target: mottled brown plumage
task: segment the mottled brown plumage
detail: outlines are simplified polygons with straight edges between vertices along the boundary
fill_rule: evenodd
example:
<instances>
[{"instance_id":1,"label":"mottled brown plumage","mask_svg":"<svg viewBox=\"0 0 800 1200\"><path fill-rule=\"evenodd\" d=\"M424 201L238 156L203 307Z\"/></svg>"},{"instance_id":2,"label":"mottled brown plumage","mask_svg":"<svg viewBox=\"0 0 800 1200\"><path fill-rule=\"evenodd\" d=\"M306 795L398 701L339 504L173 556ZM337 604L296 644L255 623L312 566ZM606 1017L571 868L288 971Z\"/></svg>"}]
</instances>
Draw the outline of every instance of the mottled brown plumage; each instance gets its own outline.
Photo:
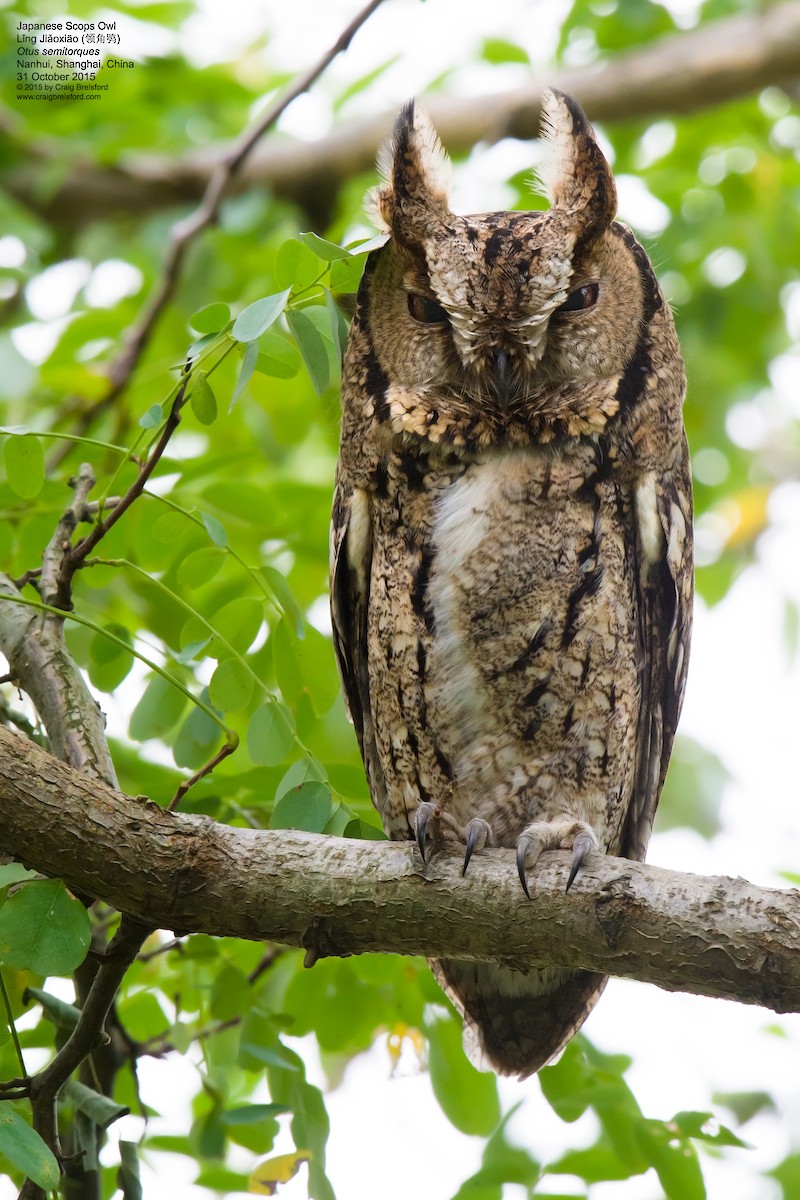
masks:
<instances>
[{"instance_id":1,"label":"mottled brown plumage","mask_svg":"<svg viewBox=\"0 0 800 1200\"><path fill-rule=\"evenodd\" d=\"M345 360L341 449L333 516L332 605L338 658L374 801L390 838L417 839L423 851L460 844L466 865L486 844L516 849L522 885L543 849L573 849L569 882L592 850L643 859L678 720L688 654L692 588L690 475L681 415L685 376L671 314L644 251L627 228L615 222L614 180L585 117L573 100L552 91L543 102L552 160L544 174L551 210L456 216L448 207L446 159L424 114L412 102L403 111L382 161L385 178L373 200L391 236L368 260ZM477 962L443 960L431 965L465 1018L465 1041L473 1056L500 1071L526 1075L550 1061L583 1022L605 984L605 977L553 967L521 973Z\"/></svg>"}]
</instances>

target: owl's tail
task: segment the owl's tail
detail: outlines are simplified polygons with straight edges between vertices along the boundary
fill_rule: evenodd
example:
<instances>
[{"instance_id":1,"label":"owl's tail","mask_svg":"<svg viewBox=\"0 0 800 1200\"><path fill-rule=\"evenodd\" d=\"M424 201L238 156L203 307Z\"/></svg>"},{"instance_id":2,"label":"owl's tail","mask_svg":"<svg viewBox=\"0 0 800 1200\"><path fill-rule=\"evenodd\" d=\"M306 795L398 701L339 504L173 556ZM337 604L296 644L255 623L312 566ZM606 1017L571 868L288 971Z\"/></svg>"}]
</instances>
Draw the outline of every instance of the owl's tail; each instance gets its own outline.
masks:
<instances>
[{"instance_id":1,"label":"owl's tail","mask_svg":"<svg viewBox=\"0 0 800 1200\"><path fill-rule=\"evenodd\" d=\"M430 964L439 983L464 1017L464 1048L472 1063L480 1069L492 1068L500 1074L527 1077L549 1063L563 1048L581 1026L599 998L607 980L606 975L551 967L520 972L483 963L463 960L431 960Z\"/></svg>"}]
</instances>

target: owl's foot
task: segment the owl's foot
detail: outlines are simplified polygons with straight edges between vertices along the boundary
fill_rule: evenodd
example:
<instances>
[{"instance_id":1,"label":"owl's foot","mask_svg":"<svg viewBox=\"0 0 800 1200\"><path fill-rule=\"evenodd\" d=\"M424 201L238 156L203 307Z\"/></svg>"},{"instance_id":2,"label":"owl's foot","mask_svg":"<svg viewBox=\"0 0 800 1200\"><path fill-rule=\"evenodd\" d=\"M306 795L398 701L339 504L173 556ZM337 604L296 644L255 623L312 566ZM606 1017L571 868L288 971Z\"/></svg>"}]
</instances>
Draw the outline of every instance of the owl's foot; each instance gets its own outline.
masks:
<instances>
[{"instance_id":1,"label":"owl's foot","mask_svg":"<svg viewBox=\"0 0 800 1200\"><path fill-rule=\"evenodd\" d=\"M464 830L466 846L462 875L465 875L473 853L476 849L481 851L485 846L495 843L491 827L483 818L472 818Z\"/></svg>"},{"instance_id":2,"label":"owl's foot","mask_svg":"<svg viewBox=\"0 0 800 1200\"><path fill-rule=\"evenodd\" d=\"M586 823L564 818L553 822L535 821L523 831L517 842L516 861L521 884L526 897L530 899L526 876L526 867L533 867L543 851L555 849L572 849L573 856L569 875L565 890L569 890L588 853L599 848L599 842L593 829Z\"/></svg>"}]
</instances>

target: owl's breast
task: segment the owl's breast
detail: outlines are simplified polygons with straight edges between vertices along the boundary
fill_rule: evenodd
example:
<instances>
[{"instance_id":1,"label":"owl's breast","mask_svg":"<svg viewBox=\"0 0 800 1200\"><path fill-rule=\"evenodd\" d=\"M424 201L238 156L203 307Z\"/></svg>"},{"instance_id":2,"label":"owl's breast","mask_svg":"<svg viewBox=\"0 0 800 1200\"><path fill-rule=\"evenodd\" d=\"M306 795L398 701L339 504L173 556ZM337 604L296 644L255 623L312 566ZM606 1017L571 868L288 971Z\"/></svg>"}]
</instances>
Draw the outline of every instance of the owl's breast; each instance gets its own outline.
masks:
<instances>
[{"instance_id":1,"label":"owl's breast","mask_svg":"<svg viewBox=\"0 0 800 1200\"><path fill-rule=\"evenodd\" d=\"M609 481L587 490L591 447L566 456L535 449L498 453L474 464L439 495L433 512L430 574L426 593L433 632L425 687L427 716L457 780L456 803L467 817L479 795L500 795L536 775L541 781L543 814L548 806L548 790L593 795L592 806L603 808L609 792L629 790L633 765L637 694L635 606L627 568L626 504Z\"/></svg>"}]
</instances>

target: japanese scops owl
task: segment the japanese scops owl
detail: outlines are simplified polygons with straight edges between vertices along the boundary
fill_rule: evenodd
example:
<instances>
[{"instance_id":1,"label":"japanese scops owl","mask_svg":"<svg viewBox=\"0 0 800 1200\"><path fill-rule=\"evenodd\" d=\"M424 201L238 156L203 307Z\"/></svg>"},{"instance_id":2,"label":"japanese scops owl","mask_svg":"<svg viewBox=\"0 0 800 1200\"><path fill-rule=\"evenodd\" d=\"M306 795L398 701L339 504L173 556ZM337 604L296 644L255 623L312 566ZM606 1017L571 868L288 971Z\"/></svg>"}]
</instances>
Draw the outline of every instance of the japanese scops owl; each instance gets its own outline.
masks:
<instances>
[{"instance_id":1,"label":"japanese scops owl","mask_svg":"<svg viewBox=\"0 0 800 1200\"><path fill-rule=\"evenodd\" d=\"M542 850L570 849L569 887L587 853L598 852L643 860L679 717L689 648L692 594L691 479L681 412L686 380L673 320L644 249L615 217L616 185L587 119L572 98L552 90L544 95L542 123L550 155L542 176L550 211L456 215L448 209L448 163L429 120L413 101L403 109L380 160L384 181L373 196L390 238L368 258L344 363L343 418L332 533L332 610L337 657L376 807L390 839L416 839L423 856L449 844L468 860L485 846L507 847L515 856L523 888ZM477 1064L524 1077L552 1060L584 1021L607 981L601 974L551 967L522 972L478 962L444 959L431 964L442 986L464 1016L466 1049Z\"/></svg>"}]
</instances>

